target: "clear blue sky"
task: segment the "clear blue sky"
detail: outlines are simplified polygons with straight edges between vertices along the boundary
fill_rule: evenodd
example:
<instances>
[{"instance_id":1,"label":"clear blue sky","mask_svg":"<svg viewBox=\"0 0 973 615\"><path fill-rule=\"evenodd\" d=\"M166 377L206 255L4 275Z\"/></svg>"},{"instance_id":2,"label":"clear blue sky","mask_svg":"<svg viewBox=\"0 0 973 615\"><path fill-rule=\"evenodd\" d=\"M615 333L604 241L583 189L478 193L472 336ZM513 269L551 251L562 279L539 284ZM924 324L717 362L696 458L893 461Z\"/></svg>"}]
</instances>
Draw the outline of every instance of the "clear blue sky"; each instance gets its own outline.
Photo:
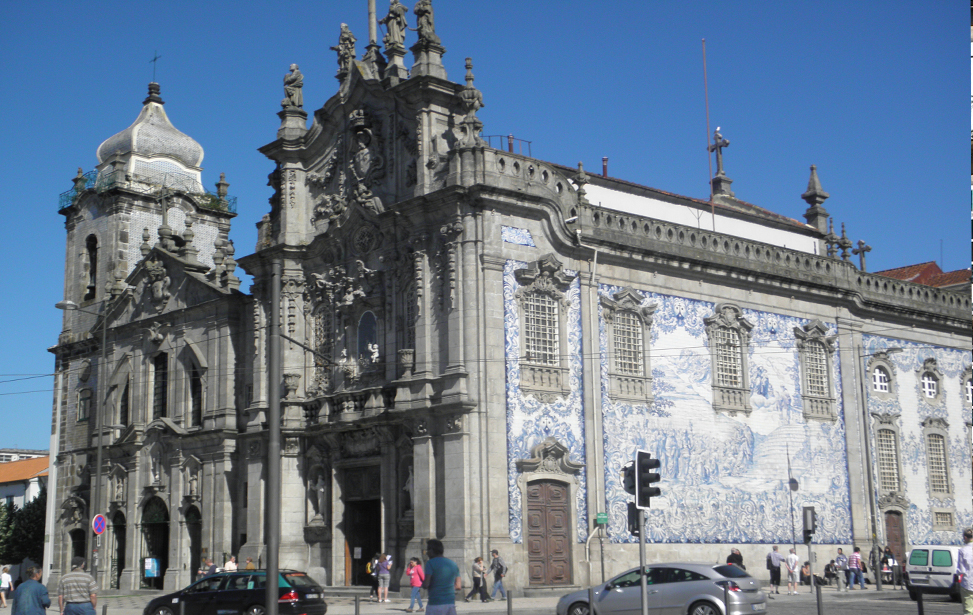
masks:
<instances>
[{"instance_id":1,"label":"clear blue sky","mask_svg":"<svg viewBox=\"0 0 973 615\"><path fill-rule=\"evenodd\" d=\"M464 57L473 56L477 86L484 94L484 135L509 133L532 142L535 157L600 172L602 156L609 156L611 176L698 198L708 197L701 38L707 41L711 122L732 142L724 161L738 198L801 220L810 164L816 164L835 222L846 221L850 238L871 243L870 271L939 259L941 241L946 271L970 266L966 148L966 3L958 0L801 2L504 0L435 0L437 31L448 51L443 60L451 80L462 82ZM367 0L244 3L173 0L166 2L95 1L71 4L43 1L6 4L0 31L0 155L8 179L2 191L4 222L0 359L0 447L48 448L51 419L54 356L45 350L56 343L62 320L53 303L62 299L65 232L57 196L68 189L78 167L93 170L97 145L135 120L152 76L151 57L158 50L158 78L171 122L204 146L204 184L211 190L223 171L240 208L231 234L238 257L253 252L256 223L269 209L267 175L274 167L256 149L276 138L283 77L290 63L298 62L305 77L305 110L316 110L337 90L335 45L341 21L357 35L359 55L367 42ZM380 17L388 0L377 0Z\"/></svg>"}]
</instances>

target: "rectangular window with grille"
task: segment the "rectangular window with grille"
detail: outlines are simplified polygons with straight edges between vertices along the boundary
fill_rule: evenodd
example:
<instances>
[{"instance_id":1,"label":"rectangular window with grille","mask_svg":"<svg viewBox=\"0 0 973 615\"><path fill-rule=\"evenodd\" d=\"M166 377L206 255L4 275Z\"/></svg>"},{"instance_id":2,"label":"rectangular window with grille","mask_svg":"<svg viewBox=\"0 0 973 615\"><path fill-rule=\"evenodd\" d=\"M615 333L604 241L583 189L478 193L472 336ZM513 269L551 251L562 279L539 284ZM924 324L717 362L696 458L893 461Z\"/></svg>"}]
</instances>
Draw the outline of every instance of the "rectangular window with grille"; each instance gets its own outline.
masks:
<instances>
[{"instance_id":1,"label":"rectangular window with grille","mask_svg":"<svg viewBox=\"0 0 973 615\"><path fill-rule=\"evenodd\" d=\"M887 429L880 429L877 433L879 477L881 490L885 492L899 491L898 456L896 434L893 430Z\"/></svg>"},{"instance_id":2,"label":"rectangular window with grille","mask_svg":"<svg viewBox=\"0 0 973 615\"><path fill-rule=\"evenodd\" d=\"M153 359L153 420L167 416L168 368L168 357L166 353L161 353Z\"/></svg>"},{"instance_id":3,"label":"rectangular window with grille","mask_svg":"<svg viewBox=\"0 0 973 615\"><path fill-rule=\"evenodd\" d=\"M949 493L949 486L946 462L945 443L945 439L941 434L933 433L927 434L927 460L928 478L931 491L937 493Z\"/></svg>"},{"instance_id":4,"label":"rectangular window with grille","mask_svg":"<svg viewBox=\"0 0 973 615\"><path fill-rule=\"evenodd\" d=\"M805 351L805 365L807 384L807 395L812 396L825 398L830 397L831 388L828 375L827 354L823 345L818 342L808 342Z\"/></svg>"},{"instance_id":5,"label":"rectangular window with grille","mask_svg":"<svg viewBox=\"0 0 973 615\"><path fill-rule=\"evenodd\" d=\"M559 353L558 314L557 300L549 295L535 292L528 295L524 303L524 343L527 362L542 365L558 366L560 362Z\"/></svg>"},{"instance_id":6,"label":"rectangular window with grille","mask_svg":"<svg viewBox=\"0 0 973 615\"><path fill-rule=\"evenodd\" d=\"M934 512L933 523L934 527L949 528L953 527L953 516L951 512L936 511Z\"/></svg>"},{"instance_id":7,"label":"rectangular window with grille","mask_svg":"<svg viewBox=\"0 0 973 615\"><path fill-rule=\"evenodd\" d=\"M643 333L641 320L634 313L622 311L616 315L613 327L616 373L640 376L644 375L643 358Z\"/></svg>"},{"instance_id":8,"label":"rectangular window with grille","mask_svg":"<svg viewBox=\"0 0 973 615\"><path fill-rule=\"evenodd\" d=\"M738 333L730 329L724 328L717 328L714 332L713 341L716 345L717 367L717 386L742 388L742 373L741 346Z\"/></svg>"}]
</instances>

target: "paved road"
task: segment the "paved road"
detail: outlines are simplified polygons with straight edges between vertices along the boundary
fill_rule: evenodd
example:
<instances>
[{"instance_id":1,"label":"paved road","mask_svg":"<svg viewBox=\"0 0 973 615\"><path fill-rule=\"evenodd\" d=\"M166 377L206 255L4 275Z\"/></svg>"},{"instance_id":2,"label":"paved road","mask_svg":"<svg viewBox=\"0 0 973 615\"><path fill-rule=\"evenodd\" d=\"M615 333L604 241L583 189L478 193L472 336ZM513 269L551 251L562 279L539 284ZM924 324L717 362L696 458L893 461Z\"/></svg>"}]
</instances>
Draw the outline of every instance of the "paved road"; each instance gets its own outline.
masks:
<instances>
[{"instance_id":1,"label":"paved road","mask_svg":"<svg viewBox=\"0 0 973 615\"><path fill-rule=\"evenodd\" d=\"M828 615L913 615L917 613L917 606L904 590L885 590L878 592L872 589L838 593L826 587L822 592L823 612ZM803 593L796 595L770 595L767 612L782 615L816 615L816 601L805 587ZM137 595L104 595L99 601L97 612L101 615L106 605L108 615L142 615L143 606L158 593L141 593ZM540 598L515 597L513 601L513 613L520 615L553 615L559 595ZM408 599L394 597L390 603L361 602L359 613L363 615L372 615L404 613L409 603ZM474 602L457 604L457 612L461 615L465 613L480 615L506 615L507 604L501 601L485 604ZM961 611L961 606L945 597L929 596L924 601L926 615L958 615ZM352 615L356 613L353 598L333 597L329 599L328 615Z\"/></svg>"}]
</instances>

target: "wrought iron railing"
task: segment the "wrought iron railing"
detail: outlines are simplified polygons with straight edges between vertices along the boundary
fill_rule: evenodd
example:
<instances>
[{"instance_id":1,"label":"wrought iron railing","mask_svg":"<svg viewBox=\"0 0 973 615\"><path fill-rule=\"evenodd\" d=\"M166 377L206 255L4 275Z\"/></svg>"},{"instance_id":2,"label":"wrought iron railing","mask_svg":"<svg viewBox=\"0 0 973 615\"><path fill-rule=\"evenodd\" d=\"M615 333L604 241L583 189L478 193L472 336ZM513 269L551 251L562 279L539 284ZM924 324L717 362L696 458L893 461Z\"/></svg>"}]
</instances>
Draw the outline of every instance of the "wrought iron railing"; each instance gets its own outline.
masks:
<instances>
[{"instance_id":1,"label":"wrought iron railing","mask_svg":"<svg viewBox=\"0 0 973 615\"><path fill-rule=\"evenodd\" d=\"M200 207L213 211L219 211L237 214L237 197L231 196L223 197L205 190L194 176L177 172L162 172L146 175L118 170L100 174L95 170L84 174L85 181L84 189L93 189L100 194L117 185L123 185L129 190L143 194L158 194L165 190L184 193L194 197ZM79 194L77 186L59 195L59 211L73 205Z\"/></svg>"}]
</instances>

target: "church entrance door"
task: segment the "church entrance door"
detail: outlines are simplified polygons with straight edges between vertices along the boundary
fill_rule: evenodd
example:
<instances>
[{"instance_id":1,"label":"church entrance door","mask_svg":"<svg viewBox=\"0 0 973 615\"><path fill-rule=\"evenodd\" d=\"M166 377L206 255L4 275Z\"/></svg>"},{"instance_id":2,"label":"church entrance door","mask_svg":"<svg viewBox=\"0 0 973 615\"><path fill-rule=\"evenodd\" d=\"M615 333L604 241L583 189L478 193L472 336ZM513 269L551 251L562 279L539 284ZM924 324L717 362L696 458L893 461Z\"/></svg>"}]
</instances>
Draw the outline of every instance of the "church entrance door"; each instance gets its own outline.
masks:
<instances>
[{"instance_id":1,"label":"church entrance door","mask_svg":"<svg viewBox=\"0 0 973 615\"><path fill-rule=\"evenodd\" d=\"M903 566L906 564L904 560L906 551L905 544L905 535L903 527L903 521L901 513L894 511L889 511L885 513L885 525L887 544L891 549L896 560Z\"/></svg>"},{"instance_id":2,"label":"church entrance door","mask_svg":"<svg viewBox=\"0 0 973 615\"><path fill-rule=\"evenodd\" d=\"M116 512L112 519L112 532L111 536L114 543L114 548L111 552L110 573L110 587L113 589L120 589L120 578L126 564L125 554L126 546L126 520L123 512Z\"/></svg>"},{"instance_id":3,"label":"church entrance door","mask_svg":"<svg viewBox=\"0 0 973 615\"><path fill-rule=\"evenodd\" d=\"M202 538L202 521L200 512L194 505L186 511L185 516L186 525L189 541L190 567L190 576L191 582L195 581L199 569L203 567L201 546Z\"/></svg>"},{"instance_id":4,"label":"church entrance door","mask_svg":"<svg viewBox=\"0 0 973 615\"><path fill-rule=\"evenodd\" d=\"M345 502L343 523L346 545L346 556L345 571L346 585L371 585L374 578L365 571L366 565L381 548L380 536L382 532L381 521L381 501L377 499ZM361 549L361 559L352 560L357 547Z\"/></svg>"},{"instance_id":5,"label":"church entrance door","mask_svg":"<svg viewBox=\"0 0 973 615\"><path fill-rule=\"evenodd\" d=\"M164 576L168 566L169 538L169 517L168 510L163 500L158 497L153 497L145 506L142 516L142 534L144 545L143 551L145 558L156 560L158 575L154 577L146 575L146 567L142 565L142 588L163 590Z\"/></svg>"},{"instance_id":6,"label":"church entrance door","mask_svg":"<svg viewBox=\"0 0 973 615\"><path fill-rule=\"evenodd\" d=\"M552 481L536 481L528 484L526 491L526 514L525 527L528 558L529 584L534 585L570 585L571 581L570 520L569 508L570 494L568 484Z\"/></svg>"}]
</instances>

